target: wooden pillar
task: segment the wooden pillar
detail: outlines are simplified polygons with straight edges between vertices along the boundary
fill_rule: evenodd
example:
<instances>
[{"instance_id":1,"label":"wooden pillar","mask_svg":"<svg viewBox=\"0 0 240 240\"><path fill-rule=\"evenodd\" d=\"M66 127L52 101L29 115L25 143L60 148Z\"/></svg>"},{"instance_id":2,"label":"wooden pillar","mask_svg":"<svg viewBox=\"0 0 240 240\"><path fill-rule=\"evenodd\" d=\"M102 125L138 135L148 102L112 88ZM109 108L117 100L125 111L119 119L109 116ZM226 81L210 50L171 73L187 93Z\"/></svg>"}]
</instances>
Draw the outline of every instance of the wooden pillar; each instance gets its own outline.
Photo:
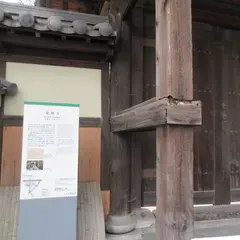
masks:
<instances>
[{"instance_id":1,"label":"wooden pillar","mask_svg":"<svg viewBox=\"0 0 240 240\"><path fill-rule=\"evenodd\" d=\"M110 114L110 83L109 68L105 69L102 69L101 99L102 99L101 103L102 111L102 115L101 136L101 189L102 191L106 191L110 190L111 176L111 166L110 145L110 126L109 122Z\"/></svg>"},{"instance_id":2,"label":"wooden pillar","mask_svg":"<svg viewBox=\"0 0 240 240\"><path fill-rule=\"evenodd\" d=\"M215 107L216 111L215 124L215 176L215 186L214 205L225 205L231 203L230 178L230 161L229 157L230 147L229 137L230 129L230 121L228 118L229 113L228 112L229 109L228 96L229 91L228 86L229 82L232 81L231 77L229 74L231 70L233 65L230 60L229 55L232 50L232 45L226 41L227 36L223 30L219 28L216 31L215 36L215 40L218 44L215 43L214 49L215 63L218 68L219 68L218 75L215 80Z\"/></svg>"},{"instance_id":3,"label":"wooden pillar","mask_svg":"<svg viewBox=\"0 0 240 240\"><path fill-rule=\"evenodd\" d=\"M132 231L136 227L130 215L129 203L130 197L130 168L131 146L131 138L129 133L110 133L111 166L111 171L110 202L110 214L106 222L106 231L115 234L120 234ZM131 43L129 26L127 22L122 22L120 30L120 37L116 48L115 57L112 63L111 70L110 107L111 116L116 115L120 111L130 106L130 99L131 63Z\"/></svg>"},{"instance_id":4,"label":"wooden pillar","mask_svg":"<svg viewBox=\"0 0 240 240\"><path fill-rule=\"evenodd\" d=\"M157 240L188 240L192 239L193 233L193 127L189 126L176 126L166 125L168 126L158 127L156 131L157 163L157 217L156 224ZM183 100L192 100L193 96L192 55L191 0L186 0L182 1L176 0L160 0L156 2L156 97L161 98L170 96L174 99Z\"/></svg>"},{"instance_id":5,"label":"wooden pillar","mask_svg":"<svg viewBox=\"0 0 240 240\"><path fill-rule=\"evenodd\" d=\"M3 127L4 113L4 104L5 96L1 94L0 97L0 182L1 184L1 179L3 172L2 174L3 168L2 154L3 142L3 131L4 125ZM5 79L6 77L6 62L4 61L0 61L0 78Z\"/></svg>"},{"instance_id":6,"label":"wooden pillar","mask_svg":"<svg viewBox=\"0 0 240 240\"><path fill-rule=\"evenodd\" d=\"M132 52L132 56L131 63L132 61L131 97L131 105L133 106L138 104L143 101L143 11L142 7L138 7L133 9L132 16ZM132 140L131 146L132 150L131 155L131 210L132 211L141 207L142 199L142 148L142 133L132 133Z\"/></svg>"}]
</instances>

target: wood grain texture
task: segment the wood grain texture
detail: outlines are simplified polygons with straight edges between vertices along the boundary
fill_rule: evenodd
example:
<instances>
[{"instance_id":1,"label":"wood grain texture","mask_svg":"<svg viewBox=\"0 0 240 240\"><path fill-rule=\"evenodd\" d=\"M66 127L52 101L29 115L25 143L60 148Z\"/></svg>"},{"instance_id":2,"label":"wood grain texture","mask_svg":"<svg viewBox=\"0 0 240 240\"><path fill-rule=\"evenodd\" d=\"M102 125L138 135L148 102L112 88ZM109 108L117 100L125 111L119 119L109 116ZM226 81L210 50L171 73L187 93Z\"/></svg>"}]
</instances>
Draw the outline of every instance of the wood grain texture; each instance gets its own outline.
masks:
<instances>
[{"instance_id":1,"label":"wood grain texture","mask_svg":"<svg viewBox=\"0 0 240 240\"><path fill-rule=\"evenodd\" d=\"M112 132L125 131L136 131L150 130L164 124L179 125L201 125L201 101L183 101L173 100L170 98L164 98L159 100L151 100L139 104L129 109L118 115L111 117L111 128Z\"/></svg>"},{"instance_id":2,"label":"wood grain texture","mask_svg":"<svg viewBox=\"0 0 240 240\"><path fill-rule=\"evenodd\" d=\"M156 56L157 66L156 70L157 78L162 79L156 82L156 86L157 96L162 98L171 96L172 98L182 100L193 100L193 82L188 80L192 75L192 28L191 23L186 22L191 20L191 8L189 9L190 0L182 2L169 0L161 0L156 2Z\"/></svg>"},{"instance_id":3,"label":"wood grain texture","mask_svg":"<svg viewBox=\"0 0 240 240\"><path fill-rule=\"evenodd\" d=\"M100 184L100 180L101 150L101 129L99 128L80 128L80 133L79 154L79 182L95 182Z\"/></svg>"},{"instance_id":4,"label":"wood grain texture","mask_svg":"<svg viewBox=\"0 0 240 240\"><path fill-rule=\"evenodd\" d=\"M143 100L143 20L143 10L141 7L137 8L135 7L132 12L131 20L132 30L132 47L131 66L132 70L131 93L131 105L135 105L141 103ZM131 212L141 207L142 199L142 186L141 182L142 176L142 133L132 133L131 140L131 188L130 192L131 206ZM134 29L139 29L139 35L135 34Z\"/></svg>"},{"instance_id":5,"label":"wood grain texture","mask_svg":"<svg viewBox=\"0 0 240 240\"><path fill-rule=\"evenodd\" d=\"M95 182L100 183L100 175L101 153L101 128L80 128L79 166L79 182ZM1 186L20 186L21 157L22 145L22 127L4 127L3 142L3 148L2 157L3 161L2 163Z\"/></svg>"},{"instance_id":6,"label":"wood grain texture","mask_svg":"<svg viewBox=\"0 0 240 240\"><path fill-rule=\"evenodd\" d=\"M230 171L231 151L231 145L234 145L234 141L230 144L230 132L235 128L234 124L235 113L232 114L231 108L236 104L233 98L231 93L235 92L236 90L235 86L231 86L234 84L234 79L232 75L232 71L234 71L234 60L232 56L232 44L228 43L226 34L228 33L225 31L218 34L218 40L223 43L224 47L220 46L218 54L220 62L222 67L220 71L220 86L218 89L218 93L217 97L219 97L218 102L216 106L219 111L218 117L219 117L220 128L218 130L218 136L221 136L217 140L220 153L220 157L215 159L215 199L214 203L217 205L226 204L231 204L230 183Z\"/></svg>"},{"instance_id":7,"label":"wood grain texture","mask_svg":"<svg viewBox=\"0 0 240 240\"><path fill-rule=\"evenodd\" d=\"M157 223L156 228L158 240L166 239L177 240L188 240L192 239L193 229L193 132L192 127L172 127L169 126L157 129L157 209Z\"/></svg>"},{"instance_id":8,"label":"wood grain texture","mask_svg":"<svg viewBox=\"0 0 240 240\"><path fill-rule=\"evenodd\" d=\"M140 104L133 110L127 111L124 113L116 116L112 116L111 119L111 128L112 132L122 131L133 130L147 130L152 129L159 125L167 123L166 122L166 108L168 104L168 100L166 99L162 99L164 100L155 101L148 104Z\"/></svg>"},{"instance_id":9,"label":"wood grain texture","mask_svg":"<svg viewBox=\"0 0 240 240\"><path fill-rule=\"evenodd\" d=\"M106 220L110 210L110 191L102 191L102 199L103 205L104 215L104 219Z\"/></svg>"},{"instance_id":10,"label":"wood grain texture","mask_svg":"<svg viewBox=\"0 0 240 240\"><path fill-rule=\"evenodd\" d=\"M101 138L101 189L104 190L108 190L110 189L111 177L111 157L109 153L110 151L110 126L109 122L110 114L110 100L109 96L110 92L110 75L109 70L103 70L102 73L102 77L101 92L102 90L101 99L102 97L101 105L102 111Z\"/></svg>"},{"instance_id":11,"label":"wood grain texture","mask_svg":"<svg viewBox=\"0 0 240 240\"><path fill-rule=\"evenodd\" d=\"M104 214L103 210L102 197L100 189L100 185L96 183L79 183L78 200L78 220L77 239L83 239L100 240L105 239L105 231Z\"/></svg>"},{"instance_id":12,"label":"wood grain texture","mask_svg":"<svg viewBox=\"0 0 240 240\"><path fill-rule=\"evenodd\" d=\"M193 236L193 128L185 126L167 126L157 128L156 132L157 160L157 203L156 226L157 240L190 240ZM176 0L162 0L156 2L156 94L157 98L162 98L171 96L173 99L186 100L192 100L193 96L193 80L192 57L192 29L191 0L180 1Z\"/></svg>"},{"instance_id":13,"label":"wood grain texture","mask_svg":"<svg viewBox=\"0 0 240 240\"><path fill-rule=\"evenodd\" d=\"M170 104L167 109L167 118L166 120L167 124L176 125L201 125L202 123L201 105L201 101L182 102L182 104L180 100L180 102L176 104Z\"/></svg>"},{"instance_id":14,"label":"wood grain texture","mask_svg":"<svg viewBox=\"0 0 240 240\"><path fill-rule=\"evenodd\" d=\"M131 139L129 134L117 134L111 133L111 159L112 163L111 168L112 177L110 195L111 193L110 214L113 215L129 215L130 184L130 173ZM111 115L114 115L118 112L129 107L130 105L130 62L131 58L130 41L130 31L128 23L124 22L122 24L121 39L117 47L117 52L114 60L112 64L111 79L111 91L110 95L111 107Z\"/></svg>"},{"instance_id":15,"label":"wood grain texture","mask_svg":"<svg viewBox=\"0 0 240 240\"><path fill-rule=\"evenodd\" d=\"M5 97L4 95L0 95L0 178L1 180L2 164L2 158L3 142L3 131L4 113ZM2 61L0 61L0 78L5 79L6 77L6 62Z\"/></svg>"}]
</instances>

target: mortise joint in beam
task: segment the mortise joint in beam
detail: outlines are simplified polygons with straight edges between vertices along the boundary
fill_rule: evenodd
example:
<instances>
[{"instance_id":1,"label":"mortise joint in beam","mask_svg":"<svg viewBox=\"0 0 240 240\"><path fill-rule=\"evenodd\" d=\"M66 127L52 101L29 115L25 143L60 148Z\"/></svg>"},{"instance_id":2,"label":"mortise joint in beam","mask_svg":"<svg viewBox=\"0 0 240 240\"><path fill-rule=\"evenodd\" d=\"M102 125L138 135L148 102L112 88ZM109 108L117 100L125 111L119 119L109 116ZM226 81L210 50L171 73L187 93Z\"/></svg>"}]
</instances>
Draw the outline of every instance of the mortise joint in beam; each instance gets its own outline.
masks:
<instances>
[{"instance_id":1,"label":"mortise joint in beam","mask_svg":"<svg viewBox=\"0 0 240 240\"><path fill-rule=\"evenodd\" d=\"M201 125L202 121L201 105L201 101L189 101L177 100L170 97L160 99L154 98L147 101L139 104L120 112L114 116L111 117L111 132L134 131L145 131L152 130L162 125Z\"/></svg>"}]
</instances>

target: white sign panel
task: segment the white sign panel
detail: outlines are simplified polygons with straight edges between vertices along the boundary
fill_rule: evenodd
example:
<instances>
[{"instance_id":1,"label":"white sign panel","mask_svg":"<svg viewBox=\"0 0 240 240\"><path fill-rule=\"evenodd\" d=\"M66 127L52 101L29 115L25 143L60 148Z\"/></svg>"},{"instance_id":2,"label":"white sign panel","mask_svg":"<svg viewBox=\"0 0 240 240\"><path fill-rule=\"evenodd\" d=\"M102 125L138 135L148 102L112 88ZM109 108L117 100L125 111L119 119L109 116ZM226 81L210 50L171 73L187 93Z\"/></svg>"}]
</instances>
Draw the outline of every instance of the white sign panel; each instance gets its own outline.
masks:
<instances>
[{"instance_id":1,"label":"white sign panel","mask_svg":"<svg viewBox=\"0 0 240 240\"><path fill-rule=\"evenodd\" d=\"M23 200L31 199L52 198L77 196L78 168L79 117L79 105L71 104L65 104L33 102L25 102L24 107L23 138L22 153L21 176L21 186L20 199Z\"/></svg>"}]
</instances>

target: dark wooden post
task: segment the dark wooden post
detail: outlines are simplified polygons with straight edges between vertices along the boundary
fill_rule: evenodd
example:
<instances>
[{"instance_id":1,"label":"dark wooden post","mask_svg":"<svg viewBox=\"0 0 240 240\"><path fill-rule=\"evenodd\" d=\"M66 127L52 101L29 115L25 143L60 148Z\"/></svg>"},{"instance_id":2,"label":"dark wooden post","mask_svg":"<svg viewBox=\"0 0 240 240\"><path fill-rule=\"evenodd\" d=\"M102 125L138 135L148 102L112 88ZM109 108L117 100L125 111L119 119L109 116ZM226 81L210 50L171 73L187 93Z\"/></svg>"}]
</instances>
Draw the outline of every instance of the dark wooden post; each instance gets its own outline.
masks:
<instances>
[{"instance_id":1,"label":"dark wooden post","mask_svg":"<svg viewBox=\"0 0 240 240\"><path fill-rule=\"evenodd\" d=\"M3 131L4 125L3 127L4 113L4 104L5 96L1 94L0 97L0 184L1 182L1 177L3 173L1 172L3 171L2 166L3 162L2 161L2 156L3 140ZM6 62L4 61L0 61L0 78L5 79L6 77Z\"/></svg>"},{"instance_id":2,"label":"dark wooden post","mask_svg":"<svg viewBox=\"0 0 240 240\"><path fill-rule=\"evenodd\" d=\"M215 149L216 147L215 156L215 186L214 205L225 205L231 203L230 178L230 174L229 143L229 135L230 131L229 127L228 110L229 106L228 99L229 88L228 90L229 79L229 70L232 65L229 59L229 54L232 50L232 44L227 43L225 35L222 29L217 29L215 35L216 40L218 40L218 44L215 44L215 59L216 65L219 69L218 78L215 79L216 88L215 101L216 114L215 121ZM221 46L224 44L224 48Z\"/></svg>"},{"instance_id":3,"label":"dark wooden post","mask_svg":"<svg viewBox=\"0 0 240 240\"><path fill-rule=\"evenodd\" d=\"M142 7L138 7L132 10L132 31L131 29L132 34L132 57L131 61L132 61L131 98L131 105L133 106L142 102L143 100L143 11ZM142 194L141 190L142 184L141 185L142 179L142 133L132 133L132 142L131 149L132 147L131 160L131 212L141 207Z\"/></svg>"},{"instance_id":4,"label":"dark wooden post","mask_svg":"<svg viewBox=\"0 0 240 240\"><path fill-rule=\"evenodd\" d=\"M117 234L126 233L131 231L135 228L135 224L132 220L129 207L130 193L130 170L131 148L131 134L127 133L110 133L111 156L112 170L110 193L110 214L106 222L106 231L110 233ZM127 22L122 22L120 29L120 36L115 55L115 57L112 63L111 74L111 85L110 102L111 115L114 116L119 111L129 107L131 98L130 93L131 69L131 43L129 26Z\"/></svg>"},{"instance_id":5,"label":"dark wooden post","mask_svg":"<svg viewBox=\"0 0 240 240\"><path fill-rule=\"evenodd\" d=\"M193 139L193 127L175 126L169 126L158 127L156 131L157 157L157 212L156 231L158 240L188 240L192 239L193 233ZM191 0L186 0L182 1L176 0L160 0L156 2L156 94L158 98L162 98L171 96L174 99L184 100L188 101L193 99L192 55Z\"/></svg>"}]
</instances>

